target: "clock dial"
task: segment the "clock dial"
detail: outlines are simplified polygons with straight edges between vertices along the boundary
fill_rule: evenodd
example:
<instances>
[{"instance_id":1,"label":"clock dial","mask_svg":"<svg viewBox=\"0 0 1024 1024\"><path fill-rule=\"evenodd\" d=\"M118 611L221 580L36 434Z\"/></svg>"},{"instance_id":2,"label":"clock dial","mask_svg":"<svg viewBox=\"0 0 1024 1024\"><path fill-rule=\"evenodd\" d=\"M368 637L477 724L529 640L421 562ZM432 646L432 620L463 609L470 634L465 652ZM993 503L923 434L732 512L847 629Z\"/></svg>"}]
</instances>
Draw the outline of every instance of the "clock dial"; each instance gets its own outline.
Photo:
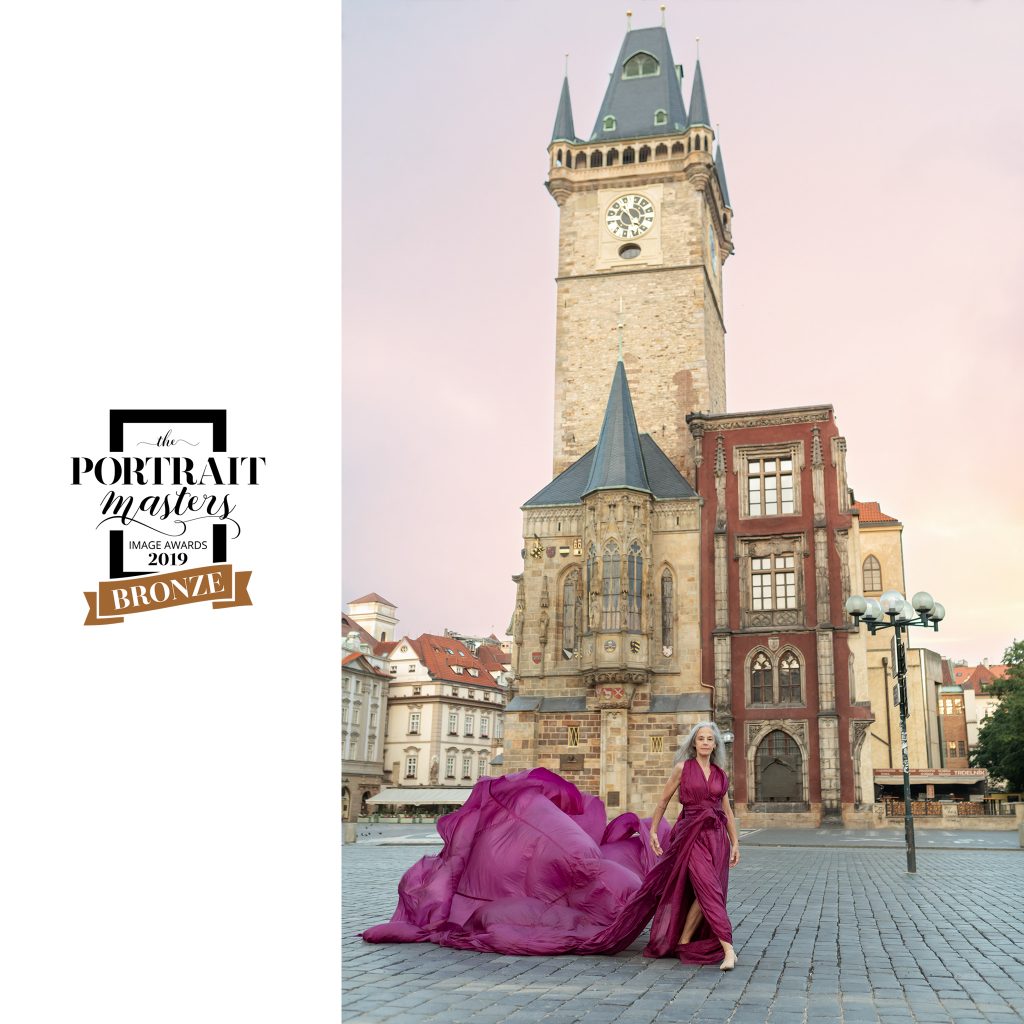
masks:
<instances>
[{"instance_id":1,"label":"clock dial","mask_svg":"<svg viewBox=\"0 0 1024 1024\"><path fill-rule=\"evenodd\" d=\"M611 233L620 239L634 239L648 231L654 221L654 207L650 200L643 196L635 194L628 194L618 198L609 207L606 214L606 225Z\"/></svg>"}]
</instances>

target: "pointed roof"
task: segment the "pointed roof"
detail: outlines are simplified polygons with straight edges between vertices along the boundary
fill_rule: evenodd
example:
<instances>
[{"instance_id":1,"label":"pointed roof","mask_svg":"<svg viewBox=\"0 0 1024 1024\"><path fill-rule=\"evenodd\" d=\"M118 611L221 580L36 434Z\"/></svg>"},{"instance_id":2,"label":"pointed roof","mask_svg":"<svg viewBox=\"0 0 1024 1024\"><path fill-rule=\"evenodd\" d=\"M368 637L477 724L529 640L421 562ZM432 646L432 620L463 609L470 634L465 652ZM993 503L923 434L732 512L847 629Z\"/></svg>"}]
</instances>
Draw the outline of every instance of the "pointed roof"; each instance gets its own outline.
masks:
<instances>
[{"instance_id":1,"label":"pointed roof","mask_svg":"<svg viewBox=\"0 0 1024 1024\"><path fill-rule=\"evenodd\" d=\"M600 489L627 488L650 492L651 490L641 452L640 439L624 365L620 357L616 367L598 442L584 494Z\"/></svg>"},{"instance_id":2,"label":"pointed roof","mask_svg":"<svg viewBox=\"0 0 1024 1024\"><path fill-rule=\"evenodd\" d=\"M672 134L685 130L687 123L686 111L665 27L653 27L627 31L597 117L591 140L621 139ZM625 66L631 58L642 53L654 58L657 66L657 72L625 77ZM604 119L609 116L615 117L615 128L604 131ZM665 124L655 125L655 113L665 111Z\"/></svg>"},{"instance_id":3,"label":"pointed roof","mask_svg":"<svg viewBox=\"0 0 1024 1024\"><path fill-rule=\"evenodd\" d=\"M714 164L718 179L725 207L731 210L732 209L727 186L721 147L720 144L716 147L716 151Z\"/></svg>"},{"instance_id":4,"label":"pointed roof","mask_svg":"<svg viewBox=\"0 0 1024 1024\"><path fill-rule=\"evenodd\" d=\"M689 119L686 127L691 127L699 125L712 128L705 92L699 58L696 63L691 97Z\"/></svg>"},{"instance_id":5,"label":"pointed roof","mask_svg":"<svg viewBox=\"0 0 1024 1024\"><path fill-rule=\"evenodd\" d=\"M377 603L394 608L398 607L394 603L374 592L349 602L349 606L370 603Z\"/></svg>"},{"instance_id":6,"label":"pointed roof","mask_svg":"<svg viewBox=\"0 0 1024 1024\"><path fill-rule=\"evenodd\" d=\"M568 80L567 75L563 81L560 98L552 135L551 142L562 141L574 142L578 141L575 134L571 105Z\"/></svg>"},{"instance_id":7,"label":"pointed roof","mask_svg":"<svg viewBox=\"0 0 1024 1024\"><path fill-rule=\"evenodd\" d=\"M647 434L639 435L624 365L620 358L616 367L598 443L539 492L526 502L523 507L577 504L586 495L600 489L627 488L649 493L656 499L694 498L697 494L653 439Z\"/></svg>"}]
</instances>

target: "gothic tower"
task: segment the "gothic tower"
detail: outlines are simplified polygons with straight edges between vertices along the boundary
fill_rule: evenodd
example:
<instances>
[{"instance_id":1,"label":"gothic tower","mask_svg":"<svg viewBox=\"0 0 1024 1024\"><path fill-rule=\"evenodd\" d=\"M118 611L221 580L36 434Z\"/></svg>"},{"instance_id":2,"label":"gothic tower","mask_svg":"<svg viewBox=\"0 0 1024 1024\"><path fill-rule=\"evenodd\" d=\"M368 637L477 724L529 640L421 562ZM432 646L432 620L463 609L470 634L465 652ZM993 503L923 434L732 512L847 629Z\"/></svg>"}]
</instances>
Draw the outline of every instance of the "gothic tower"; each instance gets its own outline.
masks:
<instances>
[{"instance_id":1,"label":"gothic tower","mask_svg":"<svg viewBox=\"0 0 1024 1024\"><path fill-rule=\"evenodd\" d=\"M621 307L633 342L624 357L639 421L686 479L693 479L693 457L685 417L689 412L725 412L725 372L722 264L733 250L730 207L720 150L712 156L714 138L699 60L695 69L688 115L682 93L683 68L674 63L664 27L627 31L591 136L586 141L575 136L568 83L564 80L549 151L550 165L547 187L560 208L557 290L554 474L561 473L597 443L608 370L615 353L614 319Z\"/></svg>"}]
</instances>

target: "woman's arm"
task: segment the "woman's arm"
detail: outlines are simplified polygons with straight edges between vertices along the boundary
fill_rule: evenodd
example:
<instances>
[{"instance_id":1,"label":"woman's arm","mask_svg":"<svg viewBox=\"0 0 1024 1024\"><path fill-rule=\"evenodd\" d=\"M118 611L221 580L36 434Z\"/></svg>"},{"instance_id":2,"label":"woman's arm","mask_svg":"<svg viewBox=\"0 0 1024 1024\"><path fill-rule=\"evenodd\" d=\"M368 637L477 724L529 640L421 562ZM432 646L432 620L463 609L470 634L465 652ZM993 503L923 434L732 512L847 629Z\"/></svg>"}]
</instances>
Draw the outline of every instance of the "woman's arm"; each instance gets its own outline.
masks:
<instances>
[{"instance_id":1,"label":"woman's arm","mask_svg":"<svg viewBox=\"0 0 1024 1024\"><path fill-rule=\"evenodd\" d=\"M740 861L739 840L735 820L729 799L728 792L723 795L722 804L722 809L727 818L727 829L731 843L731 854L729 863L730 867L736 866Z\"/></svg>"},{"instance_id":2,"label":"woman's arm","mask_svg":"<svg viewBox=\"0 0 1024 1024\"><path fill-rule=\"evenodd\" d=\"M650 833L651 847L656 855L661 855L662 851L657 834L658 826L673 796L677 794L683 768L683 761L674 766L672 773L666 783L652 818Z\"/></svg>"}]
</instances>

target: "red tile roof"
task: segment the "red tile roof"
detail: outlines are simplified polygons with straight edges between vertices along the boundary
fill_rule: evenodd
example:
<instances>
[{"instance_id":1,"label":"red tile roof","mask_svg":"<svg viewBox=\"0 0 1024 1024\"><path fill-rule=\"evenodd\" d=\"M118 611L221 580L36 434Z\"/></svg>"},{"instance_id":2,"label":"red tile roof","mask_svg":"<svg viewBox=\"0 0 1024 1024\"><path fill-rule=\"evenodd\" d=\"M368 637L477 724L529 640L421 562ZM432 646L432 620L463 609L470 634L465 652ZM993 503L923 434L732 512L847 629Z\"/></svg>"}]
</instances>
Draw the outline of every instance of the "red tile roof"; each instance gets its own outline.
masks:
<instances>
[{"instance_id":1,"label":"red tile roof","mask_svg":"<svg viewBox=\"0 0 1024 1024\"><path fill-rule=\"evenodd\" d=\"M880 523L899 523L899 520L882 512L878 502L854 502L853 507L859 514L861 524Z\"/></svg>"},{"instance_id":2,"label":"red tile roof","mask_svg":"<svg viewBox=\"0 0 1024 1024\"><path fill-rule=\"evenodd\" d=\"M489 671L505 671L511 664L511 656L496 645L482 644L477 650L476 654L481 663Z\"/></svg>"},{"instance_id":3,"label":"red tile roof","mask_svg":"<svg viewBox=\"0 0 1024 1024\"><path fill-rule=\"evenodd\" d=\"M344 656L342 662L343 666L347 666L359 659L365 659L366 655L361 652L350 652ZM366 660L362 667L373 674L389 678L387 673L383 672Z\"/></svg>"},{"instance_id":4,"label":"red tile roof","mask_svg":"<svg viewBox=\"0 0 1024 1024\"><path fill-rule=\"evenodd\" d=\"M369 594L349 602L350 605L356 604L373 603L379 603L393 608L397 607L394 603L373 592Z\"/></svg>"},{"instance_id":5,"label":"red tile roof","mask_svg":"<svg viewBox=\"0 0 1024 1024\"><path fill-rule=\"evenodd\" d=\"M479 659L462 643L450 637L423 634L416 640L412 642L420 659L426 667L432 678L470 687L496 688L496 683ZM473 677L469 673L469 669L477 669L478 675ZM460 673L454 672L454 666L459 666L464 670Z\"/></svg>"}]
</instances>

